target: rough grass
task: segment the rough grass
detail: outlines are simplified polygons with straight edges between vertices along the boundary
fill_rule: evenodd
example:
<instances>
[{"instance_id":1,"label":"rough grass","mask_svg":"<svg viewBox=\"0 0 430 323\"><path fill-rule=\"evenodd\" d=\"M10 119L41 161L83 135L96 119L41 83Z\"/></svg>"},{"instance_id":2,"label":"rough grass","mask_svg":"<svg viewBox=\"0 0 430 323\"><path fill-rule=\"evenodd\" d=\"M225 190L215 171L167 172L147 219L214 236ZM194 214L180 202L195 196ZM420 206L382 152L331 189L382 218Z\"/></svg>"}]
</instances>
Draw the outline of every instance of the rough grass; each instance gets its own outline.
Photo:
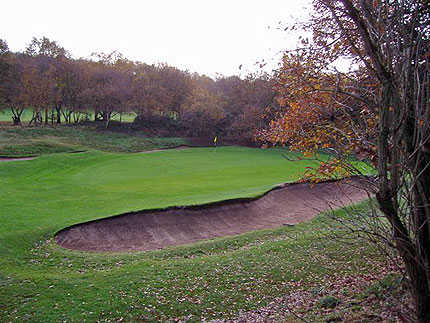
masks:
<instances>
[{"instance_id":1,"label":"rough grass","mask_svg":"<svg viewBox=\"0 0 430 323\"><path fill-rule=\"evenodd\" d=\"M53 233L66 226L80 222L139 209L196 204L230 198L259 195L277 183L295 181L302 176L305 167L315 166L314 160L286 161L280 153L294 154L274 149L266 150L232 147L220 147L216 150L209 148L159 152L148 154L131 154L90 151L86 153L46 155L33 160L0 164L0 297L1 321L95 321L142 320L152 321L178 318L194 321L205 319L233 317L241 310L249 311L266 305L277 298L301 288L308 289L331 278L375 271L383 262L371 245L356 242L347 246L324 235L332 230L342 231L332 220L323 216L298 226L251 232L239 236L216 239L191 245L146 252L116 254L90 253L62 249L53 242ZM41 129L43 135L52 135L48 129Z\"/></svg>"},{"instance_id":2,"label":"rough grass","mask_svg":"<svg viewBox=\"0 0 430 323\"><path fill-rule=\"evenodd\" d=\"M131 136L127 134L96 130L94 127L80 126L41 127L37 128L23 127L6 127L0 127L0 156L22 156L48 154L53 153L79 151L93 149L112 152L135 152L149 150L159 148L165 148L183 145L187 143L184 139L178 138L155 138L145 137L144 134Z\"/></svg>"},{"instance_id":3,"label":"rough grass","mask_svg":"<svg viewBox=\"0 0 430 323\"><path fill-rule=\"evenodd\" d=\"M325 237L323 227L328 224L324 218L318 218L307 224L249 233L240 236L213 240L192 245L163 250L130 254L103 254L85 253L61 249L53 243L51 239L41 241L28 251L27 257L22 260L20 270L3 276L0 298L6 320L19 321L27 320L38 321L94 321L141 320L156 321L177 318L194 321L205 319L233 317L240 311L247 311L263 307L278 297L300 290L308 290L329 280L335 280L340 277L373 272L385 265L370 245L357 243L347 246Z\"/></svg>"}]
</instances>

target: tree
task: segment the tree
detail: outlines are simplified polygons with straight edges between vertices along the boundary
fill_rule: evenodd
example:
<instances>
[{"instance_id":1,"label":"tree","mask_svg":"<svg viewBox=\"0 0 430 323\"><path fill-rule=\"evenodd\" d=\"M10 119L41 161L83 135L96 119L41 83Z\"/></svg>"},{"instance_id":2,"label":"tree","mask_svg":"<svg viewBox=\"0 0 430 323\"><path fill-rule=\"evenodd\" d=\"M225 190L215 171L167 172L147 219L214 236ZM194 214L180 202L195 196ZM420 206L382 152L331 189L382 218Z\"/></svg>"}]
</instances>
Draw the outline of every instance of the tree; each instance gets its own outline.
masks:
<instances>
[{"instance_id":1,"label":"tree","mask_svg":"<svg viewBox=\"0 0 430 323\"><path fill-rule=\"evenodd\" d=\"M0 55L3 55L9 52L9 48L7 42L5 40L1 39L0 40Z\"/></svg>"},{"instance_id":2,"label":"tree","mask_svg":"<svg viewBox=\"0 0 430 323\"><path fill-rule=\"evenodd\" d=\"M267 120L265 116L278 106L274 101L275 93L273 79L266 73L261 74L249 74L243 79L236 76L228 77L219 77L216 81L216 87L226 102L224 109L225 113L224 129L224 135L237 140L246 141L250 143L254 141L255 130L261 128Z\"/></svg>"},{"instance_id":3,"label":"tree","mask_svg":"<svg viewBox=\"0 0 430 323\"><path fill-rule=\"evenodd\" d=\"M355 171L346 161L351 153L374 162L378 172L374 191L379 208L390 225L391 231L384 239L397 251L404 263L418 322L430 322L430 236L430 78L429 74L430 40L430 9L426 1L418 0L397 1L385 0L340 0L314 0L314 14L302 27L312 34L312 39L302 39L302 47L295 51L287 52L283 59L282 67L277 73L279 101L287 111L260 133L260 138L273 142L287 143L294 149L304 150L310 153L322 148L332 148L338 157L320 166L320 174L329 175L335 170L343 169L344 173L350 174ZM349 72L338 72L336 66L340 59L348 60L352 67Z\"/></svg>"},{"instance_id":4,"label":"tree","mask_svg":"<svg viewBox=\"0 0 430 323\"><path fill-rule=\"evenodd\" d=\"M86 67L86 88L80 92L80 100L86 109L94 109L95 113L95 120L99 114L106 128L109 126L109 123L114 114L127 109L132 98L132 73L126 73L116 66L103 61L95 62L89 61Z\"/></svg>"},{"instance_id":5,"label":"tree","mask_svg":"<svg viewBox=\"0 0 430 323\"><path fill-rule=\"evenodd\" d=\"M54 123L54 110L57 115L57 123L61 123L62 93L62 87L64 84L61 79L62 77L62 64L70 58L70 53L61 46L56 41L52 41L46 37L38 39L34 37L25 50L25 54L31 58L36 62L39 68L39 76L43 77L38 80L43 82L45 86L45 90L49 90L49 92L45 93L45 102L43 106L45 112L45 124L48 124L49 118L49 109L51 109L51 122ZM33 115L33 120L41 114L39 110L42 106L37 106L34 114ZM33 83L37 88L42 89L37 83ZM39 99L43 94L39 93Z\"/></svg>"},{"instance_id":6,"label":"tree","mask_svg":"<svg viewBox=\"0 0 430 323\"><path fill-rule=\"evenodd\" d=\"M84 110L83 112L82 92L87 86L84 76L85 69L87 65L87 61L81 60L62 59L55 62L57 67L55 73L57 95L58 99L55 106L57 117L57 124L61 123L62 118L68 123L72 123L72 115L75 122L79 122L82 115L86 115Z\"/></svg>"},{"instance_id":7,"label":"tree","mask_svg":"<svg viewBox=\"0 0 430 323\"><path fill-rule=\"evenodd\" d=\"M53 58L66 57L70 58L70 53L61 46L55 41L52 41L46 37L39 38L33 37L31 42L27 47L25 53L30 56L45 56Z\"/></svg>"},{"instance_id":8,"label":"tree","mask_svg":"<svg viewBox=\"0 0 430 323\"><path fill-rule=\"evenodd\" d=\"M181 113L181 120L183 123L189 130L192 136L213 136L218 134L220 125L225 117L224 106L225 108L225 100L218 92L211 90L211 85L215 81L204 78L204 82L201 82L201 79L195 77L194 80L195 84L191 93L187 98L182 106Z\"/></svg>"},{"instance_id":9,"label":"tree","mask_svg":"<svg viewBox=\"0 0 430 323\"><path fill-rule=\"evenodd\" d=\"M10 81L11 68L9 48L8 47L7 42L0 38L0 109L5 108L5 104L7 100L8 92L8 86L5 85Z\"/></svg>"},{"instance_id":10,"label":"tree","mask_svg":"<svg viewBox=\"0 0 430 323\"><path fill-rule=\"evenodd\" d=\"M191 79L187 72L184 72L165 64L155 65L148 65L140 63L135 66L133 81L133 105L135 110L139 116L139 119L146 120L150 119L152 115L176 115L180 112L181 106L191 91Z\"/></svg>"},{"instance_id":11,"label":"tree","mask_svg":"<svg viewBox=\"0 0 430 323\"><path fill-rule=\"evenodd\" d=\"M25 90L25 83L24 76L26 72L26 68L28 65L26 59L23 55L16 55L6 52L0 56L0 106L11 109L12 115L13 125L21 125L21 117L29 101L29 97Z\"/></svg>"}]
</instances>

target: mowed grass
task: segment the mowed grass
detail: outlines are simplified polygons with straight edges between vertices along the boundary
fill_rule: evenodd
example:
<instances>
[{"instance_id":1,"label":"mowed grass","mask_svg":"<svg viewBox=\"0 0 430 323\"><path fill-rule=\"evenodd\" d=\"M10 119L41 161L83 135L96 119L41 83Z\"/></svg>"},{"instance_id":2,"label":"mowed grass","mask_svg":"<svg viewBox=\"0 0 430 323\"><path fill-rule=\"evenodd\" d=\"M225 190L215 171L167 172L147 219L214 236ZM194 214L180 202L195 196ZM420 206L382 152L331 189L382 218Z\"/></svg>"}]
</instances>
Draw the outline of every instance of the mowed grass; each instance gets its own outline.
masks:
<instances>
[{"instance_id":1,"label":"mowed grass","mask_svg":"<svg viewBox=\"0 0 430 323\"><path fill-rule=\"evenodd\" d=\"M287 153L293 158L295 154L277 149L264 150L234 147L218 147L216 151L212 148L201 148L132 154L91 151L82 153L45 155L33 160L0 163L0 321L68 321L165 320L169 318L183 318L187 320L232 316L239 311L257 308L300 286L310 286L332 276L371 271L381 264L371 245L363 244L342 245L337 240L327 240L323 235L325 228L333 227L333 223L323 217L297 226L255 232L157 251L119 254L102 254L71 251L58 247L52 239L56 231L72 224L136 210L181 205L198 204L232 198L259 195L278 183L297 181L302 175L305 168L315 166L316 162L308 160L288 161L281 155Z\"/></svg>"}]
</instances>

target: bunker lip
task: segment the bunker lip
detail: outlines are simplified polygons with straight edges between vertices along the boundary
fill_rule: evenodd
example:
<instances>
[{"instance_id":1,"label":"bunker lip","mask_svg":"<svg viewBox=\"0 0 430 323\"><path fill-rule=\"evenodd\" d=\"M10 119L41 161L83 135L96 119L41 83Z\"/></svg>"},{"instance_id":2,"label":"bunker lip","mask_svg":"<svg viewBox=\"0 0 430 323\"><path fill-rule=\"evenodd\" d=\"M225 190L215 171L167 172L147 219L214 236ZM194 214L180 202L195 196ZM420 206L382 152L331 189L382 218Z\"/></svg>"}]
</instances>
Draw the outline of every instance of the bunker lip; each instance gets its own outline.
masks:
<instances>
[{"instance_id":1,"label":"bunker lip","mask_svg":"<svg viewBox=\"0 0 430 323\"><path fill-rule=\"evenodd\" d=\"M311 185L307 183L298 183L284 184L274 188L259 197L233 199L200 205L147 210L132 212L73 225L59 231L55 236L56 243L65 248L84 251L103 252L120 252L153 250L167 247L193 243L198 241L240 234L251 231L263 229L270 229L286 225L292 225L309 220L324 211L345 206L349 204L363 200L368 197L361 178L356 177L337 181L327 181Z\"/></svg>"}]
</instances>

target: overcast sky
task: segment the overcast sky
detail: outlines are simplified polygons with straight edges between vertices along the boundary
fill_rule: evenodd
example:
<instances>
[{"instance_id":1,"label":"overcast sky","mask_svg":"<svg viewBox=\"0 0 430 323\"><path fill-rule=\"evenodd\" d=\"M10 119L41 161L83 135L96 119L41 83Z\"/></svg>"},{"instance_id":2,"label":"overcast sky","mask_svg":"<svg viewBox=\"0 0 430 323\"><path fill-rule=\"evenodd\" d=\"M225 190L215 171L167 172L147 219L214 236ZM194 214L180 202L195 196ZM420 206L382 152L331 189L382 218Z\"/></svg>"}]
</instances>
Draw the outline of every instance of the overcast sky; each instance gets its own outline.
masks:
<instances>
[{"instance_id":1,"label":"overcast sky","mask_svg":"<svg viewBox=\"0 0 430 323\"><path fill-rule=\"evenodd\" d=\"M130 59L151 63L164 62L183 69L213 76L218 72L227 76L255 70L254 62L264 59L269 62L269 69L275 66L279 59L279 52L283 49L294 47L295 37L276 28L279 22L288 22L297 17L304 16L309 9L309 0L269 0L261 1L239 0L148 0L134 1L128 0L106 1L80 0L68 1L52 0L15 1L2 1L1 7L3 12L0 21L0 38L6 39L12 51L22 51L33 37L45 36L56 41L71 52L74 57L87 57L93 52L110 52L116 49ZM244 67L241 72L238 68L242 63Z\"/></svg>"}]
</instances>

